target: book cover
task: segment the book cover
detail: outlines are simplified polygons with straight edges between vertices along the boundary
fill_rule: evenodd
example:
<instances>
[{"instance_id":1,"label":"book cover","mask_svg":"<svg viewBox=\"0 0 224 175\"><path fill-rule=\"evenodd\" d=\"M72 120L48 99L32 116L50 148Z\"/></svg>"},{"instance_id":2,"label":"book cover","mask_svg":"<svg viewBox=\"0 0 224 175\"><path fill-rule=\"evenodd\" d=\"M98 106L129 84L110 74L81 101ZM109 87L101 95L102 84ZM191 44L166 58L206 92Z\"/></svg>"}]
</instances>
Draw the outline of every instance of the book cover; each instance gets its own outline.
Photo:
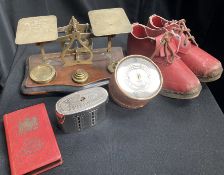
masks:
<instances>
[{"instance_id":1,"label":"book cover","mask_svg":"<svg viewBox=\"0 0 224 175\"><path fill-rule=\"evenodd\" d=\"M3 119L5 130L8 151L11 173L12 175L29 174L38 174L43 172L47 170L62 164L62 160L60 151L52 128L49 120L45 105L42 103L37 105L32 106L13 112L4 115Z\"/></svg>"}]
</instances>

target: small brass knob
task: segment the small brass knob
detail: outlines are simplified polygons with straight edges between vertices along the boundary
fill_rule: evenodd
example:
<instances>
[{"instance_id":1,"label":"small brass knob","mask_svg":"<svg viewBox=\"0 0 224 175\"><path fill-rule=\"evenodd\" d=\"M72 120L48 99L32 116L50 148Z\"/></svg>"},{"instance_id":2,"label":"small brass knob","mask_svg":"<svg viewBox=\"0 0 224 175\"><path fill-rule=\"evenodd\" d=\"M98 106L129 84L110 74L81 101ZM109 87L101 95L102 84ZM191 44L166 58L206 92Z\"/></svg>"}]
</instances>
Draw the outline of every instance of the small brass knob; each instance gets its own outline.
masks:
<instances>
[{"instance_id":1,"label":"small brass knob","mask_svg":"<svg viewBox=\"0 0 224 175\"><path fill-rule=\"evenodd\" d=\"M110 73L113 73L115 70L118 63L117 61L114 61L110 63L107 68Z\"/></svg>"},{"instance_id":2,"label":"small brass knob","mask_svg":"<svg viewBox=\"0 0 224 175\"><path fill-rule=\"evenodd\" d=\"M86 82L89 76L87 72L83 69L78 69L74 71L72 75L72 80L76 83L77 83L81 84Z\"/></svg>"}]
</instances>

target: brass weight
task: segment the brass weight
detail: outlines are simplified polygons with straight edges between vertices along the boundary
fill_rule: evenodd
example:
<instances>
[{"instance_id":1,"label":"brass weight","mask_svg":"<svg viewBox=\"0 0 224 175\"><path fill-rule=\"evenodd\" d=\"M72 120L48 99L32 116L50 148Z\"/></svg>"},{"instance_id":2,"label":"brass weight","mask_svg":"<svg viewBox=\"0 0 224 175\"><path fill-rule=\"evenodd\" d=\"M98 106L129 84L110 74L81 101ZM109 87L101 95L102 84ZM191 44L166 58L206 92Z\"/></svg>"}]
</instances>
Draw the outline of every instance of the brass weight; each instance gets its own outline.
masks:
<instances>
[{"instance_id":1,"label":"brass weight","mask_svg":"<svg viewBox=\"0 0 224 175\"><path fill-rule=\"evenodd\" d=\"M35 67L30 70L30 78L35 82L40 84L44 84L49 82L53 80L56 74L55 68L53 66L46 64L41 64Z\"/></svg>"},{"instance_id":2,"label":"brass weight","mask_svg":"<svg viewBox=\"0 0 224 175\"><path fill-rule=\"evenodd\" d=\"M72 75L72 80L76 83L77 83L81 84L86 82L89 77L88 73L83 69L78 69L74 71Z\"/></svg>"}]
</instances>

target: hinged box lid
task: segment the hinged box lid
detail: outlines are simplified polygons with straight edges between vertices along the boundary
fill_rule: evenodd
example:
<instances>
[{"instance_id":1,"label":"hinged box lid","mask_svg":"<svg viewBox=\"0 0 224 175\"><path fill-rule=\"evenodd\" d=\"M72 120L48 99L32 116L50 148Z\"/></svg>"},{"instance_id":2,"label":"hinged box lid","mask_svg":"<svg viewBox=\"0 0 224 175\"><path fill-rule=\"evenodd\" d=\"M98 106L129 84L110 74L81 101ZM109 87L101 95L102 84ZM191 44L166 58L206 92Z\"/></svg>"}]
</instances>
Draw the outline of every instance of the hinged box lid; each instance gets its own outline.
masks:
<instances>
[{"instance_id":1,"label":"hinged box lid","mask_svg":"<svg viewBox=\"0 0 224 175\"><path fill-rule=\"evenodd\" d=\"M94 87L96 88L92 88L76 92L66 96L60 99L56 104L56 112L63 115L69 115L82 112L93 108L98 106L103 103L107 101L108 97L108 93L107 92L104 88L100 87Z\"/></svg>"}]
</instances>

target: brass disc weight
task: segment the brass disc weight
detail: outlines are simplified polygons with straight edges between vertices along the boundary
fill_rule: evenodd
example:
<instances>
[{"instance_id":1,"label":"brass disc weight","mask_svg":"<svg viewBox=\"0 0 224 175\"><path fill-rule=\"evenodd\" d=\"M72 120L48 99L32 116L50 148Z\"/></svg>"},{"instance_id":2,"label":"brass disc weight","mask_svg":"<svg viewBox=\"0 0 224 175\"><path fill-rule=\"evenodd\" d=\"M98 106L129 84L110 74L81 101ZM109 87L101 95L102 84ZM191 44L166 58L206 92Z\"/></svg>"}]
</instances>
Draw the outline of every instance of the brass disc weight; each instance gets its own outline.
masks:
<instances>
[{"instance_id":1,"label":"brass disc weight","mask_svg":"<svg viewBox=\"0 0 224 175\"><path fill-rule=\"evenodd\" d=\"M49 82L54 79L54 78L56 74L55 68L53 66L46 64L42 64L40 65L39 65L35 67L30 70L30 78L35 82L40 84L44 84Z\"/></svg>"}]
</instances>

